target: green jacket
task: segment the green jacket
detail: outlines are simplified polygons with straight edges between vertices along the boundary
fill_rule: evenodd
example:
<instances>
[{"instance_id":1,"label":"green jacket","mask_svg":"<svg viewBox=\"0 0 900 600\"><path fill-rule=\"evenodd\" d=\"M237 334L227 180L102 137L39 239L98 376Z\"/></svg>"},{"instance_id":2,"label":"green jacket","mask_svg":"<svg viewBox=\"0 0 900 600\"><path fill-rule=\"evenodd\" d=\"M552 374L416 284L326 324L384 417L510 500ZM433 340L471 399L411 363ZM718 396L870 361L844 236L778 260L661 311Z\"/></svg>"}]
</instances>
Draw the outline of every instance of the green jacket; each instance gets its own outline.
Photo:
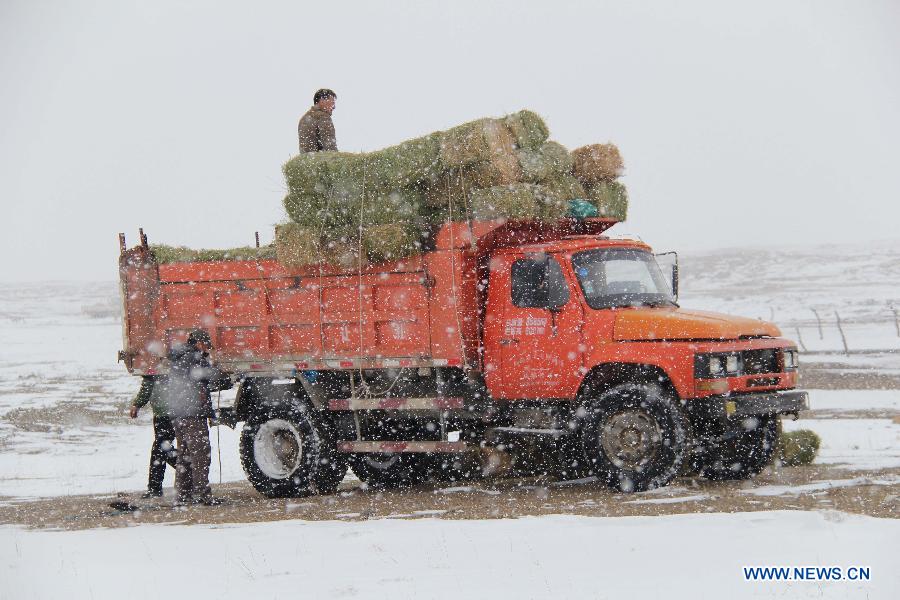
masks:
<instances>
[{"instance_id":1,"label":"green jacket","mask_svg":"<svg viewBox=\"0 0 900 600\"><path fill-rule=\"evenodd\" d=\"M132 402L132 406L141 408L150 403L154 416L169 416L169 412L165 397L165 376L159 375L153 376L143 376L140 390Z\"/></svg>"}]
</instances>

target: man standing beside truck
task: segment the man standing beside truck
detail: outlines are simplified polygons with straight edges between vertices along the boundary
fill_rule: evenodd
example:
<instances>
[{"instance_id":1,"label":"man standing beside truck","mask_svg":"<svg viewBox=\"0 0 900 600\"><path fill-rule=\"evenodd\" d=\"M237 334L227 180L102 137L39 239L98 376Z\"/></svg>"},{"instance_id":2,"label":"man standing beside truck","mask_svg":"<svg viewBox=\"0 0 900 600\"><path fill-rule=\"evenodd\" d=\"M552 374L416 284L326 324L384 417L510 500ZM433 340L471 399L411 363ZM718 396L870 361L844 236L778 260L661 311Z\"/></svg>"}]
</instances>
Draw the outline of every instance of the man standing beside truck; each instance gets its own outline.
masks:
<instances>
[{"instance_id":1,"label":"man standing beside truck","mask_svg":"<svg viewBox=\"0 0 900 600\"><path fill-rule=\"evenodd\" d=\"M300 153L323 151L337 151L335 128L331 116L335 107L337 95L333 90L323 88L318 90L314 95L314 105L301 117L298 126L299 149Z\"/></svg>"},{"instance_id":2,"label":"man standing beside truck","mask_svg":"<svg viewBox=\"0 0 900 600\"><path fill-rule=\"evenodd\" d=\"M166 387L166 402L173 421L178 448L175 484L178 502L211 505L221 504L221 500L212 496L208 478L211 459L208 419L216 417L211 400L211 390L221 389L230 386L230 380L226 381L218 370L213 367L209 355L212 345L209 333L201 329L195 329L189 333L186 344L174 347L169 356L170 370Z\"/></svg>"},{"instance_id":3,"label":"man standing beside truck","mask_svg":"<svg viewBox=\"0 0 900 600\"><path fill-rule=\"evenodd\" d=\"M149 403L153 411L153 421L154 439L151 451L147 490L142 497L146 498L161 497L166 465L176 468L175 431L165 403L165 377L158 375L147 375L142 378L141 387L130 408L130 418L136 419L140 409Z\"/></svg>"}]
</instances>

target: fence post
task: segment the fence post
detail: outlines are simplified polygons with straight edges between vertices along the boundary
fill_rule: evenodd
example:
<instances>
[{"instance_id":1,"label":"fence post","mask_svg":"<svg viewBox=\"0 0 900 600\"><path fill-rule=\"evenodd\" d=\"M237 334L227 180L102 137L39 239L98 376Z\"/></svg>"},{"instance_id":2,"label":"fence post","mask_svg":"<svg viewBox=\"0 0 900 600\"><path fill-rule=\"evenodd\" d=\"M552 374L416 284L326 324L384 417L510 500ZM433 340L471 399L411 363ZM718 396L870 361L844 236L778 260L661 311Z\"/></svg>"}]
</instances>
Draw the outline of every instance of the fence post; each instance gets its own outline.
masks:
<instances>
[{"instance_id":1,"label":"fence post","mask_svg":"<svg viewBox=\"0 0 900 600\"><path fill-rule=\"evenodd\" d=\"M894 317L895 327L897 332L897 336L900 337L900 317L898 317L898 312L896 308L892 304L890 307Z\"/></svg>"},{"instance_id":2,"label":"fence post","mask_svg":"<svg viewBox=\"0 0 900 600\"><path fill-rule=\"evenodd\" d=\"M837 327L840 333L844 349L845 354L849 355L849 351L844 331L842 327L842 323L838 312L836 310L835 313Z\"/></svg>"},{"instance_id":3,"label":"fence post","mask_svg":"<svg viewBox=\"0 0 900 600\"><path fill-rule=\"evenodd\" d=\"M804 352L808 351L803 341L799 326L795 326L796 335L797 335L798 342L803 352Z\"/></svg>"},{"instance_id":4,"label":"fence post","mask_svg":"<svg viewBox=\"0 0 900 600\"><path fill-rule=\"evenodd\" d=\"M823 333L822 324L820 316L818 312L815 308L811 308L811 309L815 316L817 320L819 336L821 341L823 338Z\"/></svg>"}]
</instances>

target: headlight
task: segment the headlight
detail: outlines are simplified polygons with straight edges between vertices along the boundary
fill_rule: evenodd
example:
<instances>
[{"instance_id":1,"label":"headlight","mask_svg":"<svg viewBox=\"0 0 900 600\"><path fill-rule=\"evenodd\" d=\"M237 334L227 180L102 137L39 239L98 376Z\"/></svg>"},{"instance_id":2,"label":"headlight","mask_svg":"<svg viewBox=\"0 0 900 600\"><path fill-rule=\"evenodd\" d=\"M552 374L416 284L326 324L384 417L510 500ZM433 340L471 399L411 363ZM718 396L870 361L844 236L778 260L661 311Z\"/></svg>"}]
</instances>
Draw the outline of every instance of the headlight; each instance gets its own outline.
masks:
<instances>
[{"instance_id":1,"label":"headlight","mask_svg":"<svg viewBox=\"0 0 900 600\"><path fill-rule=\"evenodd\" d=\"M735 353L712 353L708 354L699 354L695 355L695 363L694 370L695 378L700 379L720 378L737 376L741 374L742 366L742 362L739 354Z\"/></svg>"},{"instance_id":2,"label":"headlight","mask_svg":"<svg viewBox=\"0 0 900 600\"><path fill-rule=\"evenodd\" d=\"M726 359L726 370L730 373L737 374L739 367L738 355L729 355Z\"/></svg>"},{"instance_id":3,"label":"headlight","mask_svg":"<svg viewBox=\"0 0 900 600\"><path fill-rule=\"evenodd\" d=\"M795 349L784 349L784 370L796 370L799 366L799 352Z\"/></svg>"}]
</instances>

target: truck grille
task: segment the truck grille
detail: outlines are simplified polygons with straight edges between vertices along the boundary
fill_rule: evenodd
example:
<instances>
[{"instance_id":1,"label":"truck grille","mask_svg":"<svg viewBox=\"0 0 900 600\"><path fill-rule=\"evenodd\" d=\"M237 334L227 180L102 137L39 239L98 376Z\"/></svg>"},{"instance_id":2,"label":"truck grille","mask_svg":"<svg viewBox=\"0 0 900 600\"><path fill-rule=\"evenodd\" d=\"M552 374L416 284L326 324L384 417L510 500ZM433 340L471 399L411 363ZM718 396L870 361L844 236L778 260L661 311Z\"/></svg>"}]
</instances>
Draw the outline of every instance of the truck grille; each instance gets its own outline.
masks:
<instances>
[{"instance_id":1,"label":"truck grille","mask_svg":"<svg viewBox=\"0 0 900 600\"><path fill-rule=\"evenodd\" d=\"M778 357L778 349L771 349L746 350L742 352L743 369L743 373L747 375L779 372Z\"/></svg>"}]
</instances>

